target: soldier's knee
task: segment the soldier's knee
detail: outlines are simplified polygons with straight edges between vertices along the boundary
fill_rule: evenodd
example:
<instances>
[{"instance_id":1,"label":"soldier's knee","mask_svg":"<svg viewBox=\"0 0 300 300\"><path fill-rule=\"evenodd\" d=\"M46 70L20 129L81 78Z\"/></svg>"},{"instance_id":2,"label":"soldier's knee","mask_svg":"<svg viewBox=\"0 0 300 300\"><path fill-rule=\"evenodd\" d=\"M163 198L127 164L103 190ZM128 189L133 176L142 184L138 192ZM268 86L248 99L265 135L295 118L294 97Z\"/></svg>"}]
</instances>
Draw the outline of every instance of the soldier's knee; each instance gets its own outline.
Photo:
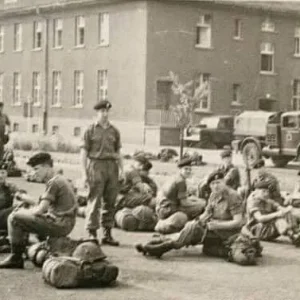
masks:
<instances>
[{"instance_id":1,"label":"soldier's knee","mask_svg":"<svg viewBox=\"0 0 300 300\"><path fill-rule=\"evenodd\" d=\"M14 211L9 215L7 220L8 224L15 224L19 222L21 219L22 221L22 213L21 215L18 211Z\"/></svg>"},{"instance_id":2,"label":"soldier's knee","mask_svg":"<svg viewBox=\"0 0 300 300\"><path fill-rule=\"evenodd\" d=\"M165 234L177 232L181 230L185 225L188 221L188 216L184 213L180 211L173 214L169 217L167 219L158 221L158 222L154 230Z\"/></svg>"},{"instance_id":3,"label":"soldier's knee","mask_svg":"<svg viewBox=\"0 0 300 300\"><path fill-rule=\"evenodd\" d=\"M140 206L135 207L132 211L133 216L138 220L139 224L139 230L152 230L154 229L157 222L157 219L155 214L153 210L149 207L144 205L140 205Z\"/></svg>"},{"instance_id":4,"label":"soldier's knee","mask_svg":"<svg viewBox=\"0 0 300 300\"><path fill-rule=\"evenodd\" d=\"M118 211L115 216L116 225L120 228L127 231L136 231L138 228L138 221L134 216L132 213L132 210L128 208L124 208L124 209Z\"/></svg>"}]
</instances>

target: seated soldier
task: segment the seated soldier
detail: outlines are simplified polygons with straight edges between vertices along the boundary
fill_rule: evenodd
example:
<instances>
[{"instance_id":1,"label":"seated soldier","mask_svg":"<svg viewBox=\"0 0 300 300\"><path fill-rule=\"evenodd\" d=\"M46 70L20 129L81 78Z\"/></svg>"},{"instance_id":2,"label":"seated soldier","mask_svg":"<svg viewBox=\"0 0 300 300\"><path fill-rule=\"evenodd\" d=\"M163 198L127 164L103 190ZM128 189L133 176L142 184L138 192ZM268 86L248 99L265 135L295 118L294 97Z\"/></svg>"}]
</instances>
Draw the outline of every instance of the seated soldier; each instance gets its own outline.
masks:
<instances>
[{"instance_id":1,"label":"seated soldier","mask_svg":"<svg viewBox=\"0 0 300 300\"><path fill-rule=\"evenodd\" d=\"M289 236L294 245L300 246L300 239L299 226L295 215L293 213L292 206L284 207L280 206L277 202L270 198L269 183L266 179L260 181L256 181L255 186L255 191L251 193L247 200L246 208L247 214L247 224L242 228L242 233L261 240L270 241L274 240L281 235Z\"/></svg>"},{"instance_id":2,"label":"seated soldier","mask_svg":"<svg viewBox=\"0 0 300 300\"><path fill-rule=\"evenodd\" d=\"M269 182L269 197L281 205L283 205L284 200L281 196L281 194L279 182L277 178L272 174L268 171L267 171L265 167L265 163L263 159L259 159L253 167L253 169L258 169L258 171L257 176L254 177L252 185L252 190L254 190L255 184L256 182L263 181L265 180Z\"/></svg>"},{"instance_id":3,"label":"seated soldier","mask_svg":"<svg viewBox=\"0 0 300 300\"><path fill-rule=\"evenodd\" d=\"M186 246L199 244L203 244L203 252L208 255L224 257L240 264L253 264L255 261L255 252L246 252L249 245L249 238L246 242L239 238L240 247L234 247L239 251L231 252L229 248L235 239L233 237L238 235L244 223L243 216L243 204L237 192L225 185L224 176L223 172L216 171L208 177L208 183L212 191L207 205L204 212L200 217L185 224L184 228L174 236L170 238L158 240L154 240L144 245L138 244L136 247L137 251L147 255L159 257L165 253L173 249L179 249Z\"/></svg>"},{"instance_id":4,"label":"seated soldier","mask_svg":"<svg viewBox=\"0 0 300 300\"><path fill-rule=\"evenodd\" d=\"M166 182L161 189L158 194L156 205L156 212L159 220L155 228L156 231L166 234L176 232L181 230L189 219L193 219L202 213L206 205L206 201L195 196L190 196L188 195L186 179L190 177L192 172L192 166L191 168L192 160L190 159L183 159L178 163L179 173L177 175Z\"/></svg>"},{"instance_id":5,"label":"seated soldier","mask_svg":"<svg viewBox=\"0 0 300 300\"><path fill-rule=\"evenodd\" d=\"M153 205L157 190L157 187L155 183L149 176L149 172L153 165L143 156L136 156L134 163L131 167L125 174L125 178L121 192L121 200L117 205L117 211L115 215L115 221L118 228L129 231L153 231L154 228L157 222L157 218L154 209Z\"/></svg>"},{"instance_id":6,"label":"seated soldier","mask_svg":"<svg viewBox=\"0 0 300 300\"><path fill-rule=\"evenodd\" d=\"M36 206L34 199L25 194L20 195L21 200L34 206L30 209L20 208L13 211L8 218L8 233L11 245L11 254L4 261L0 262L0 268L24 268L23 255L27 241L27 237L29 233L34 233L40 236L49 237L56 237L67 236L72 230L75 224L76 218L76 205L74 192L68 180L61 175L56 175L53 168L53 162L49 153L38 153L30 158L27 164L35 170L36 177L42 180L46 180L46 191L39 197L39 202Z\"/></svg>"}]
</instances>

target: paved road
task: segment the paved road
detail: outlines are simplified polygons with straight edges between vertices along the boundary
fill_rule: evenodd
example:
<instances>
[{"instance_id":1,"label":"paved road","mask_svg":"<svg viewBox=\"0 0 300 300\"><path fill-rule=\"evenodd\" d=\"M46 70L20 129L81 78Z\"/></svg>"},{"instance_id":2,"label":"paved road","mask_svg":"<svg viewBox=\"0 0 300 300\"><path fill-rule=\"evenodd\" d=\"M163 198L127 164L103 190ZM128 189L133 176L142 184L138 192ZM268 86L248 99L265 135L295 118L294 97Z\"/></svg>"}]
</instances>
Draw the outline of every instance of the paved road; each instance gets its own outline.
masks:
<instances>
[{"instance_id":1,"label":"paved road","mask_svg":"<svg viewBox=\"0 0 300 300\"><path fill-rule=\"evenodd\" d=\"M151 234L139 233L128 233L115 230L115 234L122 244L120 248L103 247L104 252L108 255L109 259L118 265L120 269L120 276L117 284L114 288L71 290L57 290L44 284L39 270L34 268L28 261L25 270L20 271L12 270L0 270L0 300L44 299L49 300L57 299L62 300L102 299L109 300L151 300L155 299L166 300L193 300L197 299L204 300L208 299L219 300L298 300L300 293L299 279L300 275L300 249L296 249L286 241L264 244L264 256L257 267L242 267L226 262L221 259L207 258L201 254L201 246L186 248L179 251L174 251L164 256L162 260L147 259L135 252L132 246L137 242L142 242L147 240ZM291 189L296 179L296 170L274 168L272 171L279 176L285 189ZM171 174L177 169L173 164L154 163L155 176L162 182L167 174ZM26 183L21 179L14 179L16 183L38 196L43 190L43 185ZM79 176L78 166L64 166L65 174L73 179ZM84 236L83 219L79 219L72 236L77 238ZM197 179L205 174L213 167L209 165L195 169Z\"/></svg>"}]
</instances>

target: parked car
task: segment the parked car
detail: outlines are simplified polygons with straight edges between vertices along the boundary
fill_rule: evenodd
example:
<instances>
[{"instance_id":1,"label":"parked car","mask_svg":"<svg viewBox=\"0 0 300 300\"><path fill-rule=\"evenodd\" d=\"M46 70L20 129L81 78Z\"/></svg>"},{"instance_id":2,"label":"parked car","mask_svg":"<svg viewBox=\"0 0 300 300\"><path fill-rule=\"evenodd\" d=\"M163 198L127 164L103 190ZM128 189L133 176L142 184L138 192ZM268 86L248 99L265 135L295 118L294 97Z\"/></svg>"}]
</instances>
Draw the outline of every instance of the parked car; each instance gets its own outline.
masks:
<instances>
[{"instance_id":1,"label":"parked car","mask_svg":"<svg viewBox=\"0 0 300 300\"><path fill-rule=\"evenodd\" d=\"M226 145L230 145L233 137L233 133L234 117L229 115L222 115L218 116L204 117L197 126L191 126L185 129L184 134L184 141L186 146L191 147L206 148L213 149L218 148L222 148Z\"/></svg>"}]
</instances>

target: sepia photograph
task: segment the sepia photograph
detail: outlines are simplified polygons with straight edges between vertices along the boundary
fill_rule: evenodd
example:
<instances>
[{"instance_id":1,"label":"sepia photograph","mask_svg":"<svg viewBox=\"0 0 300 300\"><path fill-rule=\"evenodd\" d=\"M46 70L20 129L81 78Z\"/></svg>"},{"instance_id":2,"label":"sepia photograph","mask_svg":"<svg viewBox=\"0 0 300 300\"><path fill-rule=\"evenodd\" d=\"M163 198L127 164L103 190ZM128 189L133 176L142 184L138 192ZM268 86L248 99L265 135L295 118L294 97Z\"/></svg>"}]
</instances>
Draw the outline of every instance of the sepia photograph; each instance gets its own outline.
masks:
<instances>
[{"instance_id":1,"label":"sepia photograph","mask_svg":"<svg viewBox=\"0 0 300 300\"><path fill-rule=\"evenodd\" d=\"M300 0L0 0L0 300L291 300L300 300L300 255Z\"/></svg>"}]
</instances>

